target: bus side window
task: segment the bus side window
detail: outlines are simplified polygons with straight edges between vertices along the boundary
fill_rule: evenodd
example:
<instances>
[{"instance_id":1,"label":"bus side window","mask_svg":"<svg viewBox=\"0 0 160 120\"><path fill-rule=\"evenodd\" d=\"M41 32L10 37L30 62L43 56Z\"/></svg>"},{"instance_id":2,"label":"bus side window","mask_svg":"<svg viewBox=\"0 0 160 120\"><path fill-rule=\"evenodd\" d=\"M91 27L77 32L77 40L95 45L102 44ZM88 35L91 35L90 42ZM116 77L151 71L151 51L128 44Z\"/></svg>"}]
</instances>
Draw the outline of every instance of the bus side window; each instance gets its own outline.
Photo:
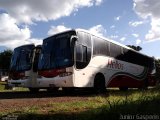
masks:
<instances>
[{"instance_id":1,"label":"bus side window","mask_svg":"<svg viewBox=\"0 0 160 120\"><path fill-rule=\"evenodd\" d=\"M79 44L77 44L76 47L76 67L77 69L81 69L85 67L88 63L88 58L87 51L87 47L83 45Z\"/></svg>"},{"instance_id":2,"label":"bus side window","mask_svg":"<svg viewBox=\"0 0 160 120\"><path fill-rule=\"evenodd\" d=\"M77 46L76 44L76 61L81 62L82 62L82 46L78 44Z\"/></svg>"},{"instance_id":3,"label":"bus side window","mask_svg":"<svg viewBox=\"0 0 160 120\"><path fill-rule=\"evenodd\" d=\"M83 62L87 62L87 47L86 46L82 46L83 54Z\"/></svg>"},{"instance_id":4,"label":"bus side window","mask_svg":"<svg viewBox=\"0 0 160 120\"><path fill-rule=\"evenodd\" d=\"M87 47L80 44L77 44L76 47L76 61L81 62L87 62Z\"/></svg>"}]
</instances>

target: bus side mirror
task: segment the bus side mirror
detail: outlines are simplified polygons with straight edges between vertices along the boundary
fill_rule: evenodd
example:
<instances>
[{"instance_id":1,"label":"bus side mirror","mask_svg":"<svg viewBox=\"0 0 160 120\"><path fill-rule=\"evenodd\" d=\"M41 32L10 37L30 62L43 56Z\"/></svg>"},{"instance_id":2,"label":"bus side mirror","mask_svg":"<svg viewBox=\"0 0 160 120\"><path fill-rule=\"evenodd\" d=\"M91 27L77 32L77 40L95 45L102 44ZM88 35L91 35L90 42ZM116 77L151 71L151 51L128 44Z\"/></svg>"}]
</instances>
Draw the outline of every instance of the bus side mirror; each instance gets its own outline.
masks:
<instances>
[{"instance_id":1,"label":"bus side mirror","mask_svg":"<svg viewBox=\"0 0 160 120\"><path fill-rule=\"evenodd\" d=\"M78 39L78 37L74 35L72 35L70 39L70 45L73 46L74 46L75 43Z\"/></svg>"}]
</instances>

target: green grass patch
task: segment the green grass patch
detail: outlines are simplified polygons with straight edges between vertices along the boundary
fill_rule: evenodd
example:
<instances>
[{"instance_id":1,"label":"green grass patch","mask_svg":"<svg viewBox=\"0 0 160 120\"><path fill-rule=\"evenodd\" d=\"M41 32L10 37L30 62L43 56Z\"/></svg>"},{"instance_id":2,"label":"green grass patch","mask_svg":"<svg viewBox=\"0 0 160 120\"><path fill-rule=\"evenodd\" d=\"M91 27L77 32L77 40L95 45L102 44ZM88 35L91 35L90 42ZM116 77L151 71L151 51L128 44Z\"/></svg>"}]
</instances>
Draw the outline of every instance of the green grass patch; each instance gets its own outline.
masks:
<instances>
[{"instance_id":1,"label":"green grass patch","mask_svg":"<svg viewBox=\"0 0 160 120\"><path fill-rule=\"evenodd\" d=\"M55 113L53 114L58 113L62 113L60 112L65 113L72 113L70 112L74 113L78 113L88 110L99 107L103 104L101 104L96 102L92 100L86 102L84 101L71 102L65 103L53 103L49 104L53 107L52 108L49 112L50 113Z\"/></svg>"},{"instance_id":2,"label":"green grass patch","mask_svg":"<svg viewBox=\"0 0 160 120\"><path fill-rule=\"evenodd\" d=\"M4 82L0 82L0 91L4 91L5 87L5 84L7 83Z\"/></svg>"},{"instance_id":3,"label":"green grass patch","mask_svg":"<svg viewBox=\"0 0 160 120\"><path fill-rule=\"evenodd\" d=\"M160 119L160 89L158 88L152 88L154 89L144 90L146 91L138 90L130 90L125 92L119 91L109 90L106 94L100 95L91 96L86 99L88 100L82 101L76 101L56 102L46 103L46 105L42 106L34 106L26 108L24 108L20 111L16 111L16 110L5 114L13 114L18 116L18 120L47 120L45 119L52 120L83 120L102 120L106 119L111 120L125 119L130 118L139 119L143 116L142 120L143 119L151 119L151 117L155 119Z\"/></svg>"},{"instance_id":4,"label":"green grass patch","mask_svg":"<svg viewBox=\"0 0 160 120\"><path fill-rule=\"evenodd\" d=\"M0 82L0 92L10 92L14 91L12 92L17 91L28 91L28 88L18 87L11 88L5 87L7 84L6 82Z\"/></svg>"},{"instance_id":5,"label":"green grass patch","mask_svg":"<svg viewBox=\"0 0 160 120\"><path fill-rule=\"evenodd\" d=\"M12 91L29 91L28 88L20 87L15 87L15 89L14 87Z\"/></svg>"}]
</instances>

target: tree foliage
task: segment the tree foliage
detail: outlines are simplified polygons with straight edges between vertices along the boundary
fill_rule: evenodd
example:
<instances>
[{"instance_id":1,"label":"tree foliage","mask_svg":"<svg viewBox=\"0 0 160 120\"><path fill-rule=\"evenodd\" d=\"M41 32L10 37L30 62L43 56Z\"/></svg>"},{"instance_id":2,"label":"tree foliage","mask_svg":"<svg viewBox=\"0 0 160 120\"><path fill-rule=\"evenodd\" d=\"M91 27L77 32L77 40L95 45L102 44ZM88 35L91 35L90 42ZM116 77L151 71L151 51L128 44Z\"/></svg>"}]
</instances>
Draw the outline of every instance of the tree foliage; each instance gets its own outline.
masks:
<instances>
[{"instance_id":1,"label":"tree foliage","mask_svg":"<svg viewBox=\"0 0 160 120\"><path fill-rule=\"evenodd\" d=\"M10 65L11 57L13 53L13 51L11 50L6 50L0 53L0 69L5 70L7 70L8 72Z\"/></svg>"},{"instance_id":2,"label":"tree foliage","mask_svg":"<svg viewBox=\"0 0 160 120\"><path fill-rule=\"evenodd\" d=\"M143 50L142 49L142 47L138 46L130 45L126 45L129 47L137 51Z\"/></svg>"},{"instance_id":3,"label":"tree foliage","mask_svg":"<svg viewBox=\"0 0 160 120\"><path fill-rule=\"evenodd\" d=\"M156 78L159 82L160 80L160 59L158 59L155 61L156 67Z\"/></svg>"}]
</instances>

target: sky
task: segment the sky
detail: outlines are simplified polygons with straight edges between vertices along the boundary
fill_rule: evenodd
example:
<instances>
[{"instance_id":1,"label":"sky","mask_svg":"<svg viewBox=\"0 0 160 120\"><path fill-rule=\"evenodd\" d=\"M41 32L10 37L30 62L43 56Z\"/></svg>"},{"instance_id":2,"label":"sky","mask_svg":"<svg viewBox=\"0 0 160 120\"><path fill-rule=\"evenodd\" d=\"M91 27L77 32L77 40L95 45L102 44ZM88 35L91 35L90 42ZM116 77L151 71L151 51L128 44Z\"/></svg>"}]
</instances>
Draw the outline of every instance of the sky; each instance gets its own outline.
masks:
<instances>
[{"instance_id":1,"label":"sky","mask_svg":"<svg viewBox=\"0 0 160 120\"><path fill-rule=\"evenodd\" d=\"M0 51L3 51L7 49L13 49L18 46L32 43L41 44L43 39L54 34L70 29L74 29L79 28L88 30L93 33L116 41L122 44L127 45L132 45L141 46L142 50L141 52L147 55L152 56L158 59L160 58L160 0L0 0Z\"/></svg>"}]
</instances>

